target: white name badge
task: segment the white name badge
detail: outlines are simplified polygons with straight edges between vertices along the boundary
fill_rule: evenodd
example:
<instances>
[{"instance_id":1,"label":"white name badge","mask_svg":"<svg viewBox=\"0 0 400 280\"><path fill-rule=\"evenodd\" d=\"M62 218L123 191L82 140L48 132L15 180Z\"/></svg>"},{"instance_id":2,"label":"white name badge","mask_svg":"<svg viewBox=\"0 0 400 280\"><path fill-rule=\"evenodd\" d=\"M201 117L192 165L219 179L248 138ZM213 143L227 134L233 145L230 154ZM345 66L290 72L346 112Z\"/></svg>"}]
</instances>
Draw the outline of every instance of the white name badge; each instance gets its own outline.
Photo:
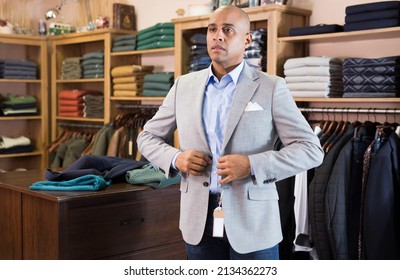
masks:
<instances>
[{"instance_id":1,"label":"white name badge","mask_svg":"<svg viewBox=\"0 0 400 280\"><path fill-rule=\"evenodd\" d=\"M213 237L223 237L224 235L224 213L221 207L218 207L214 210L213 215L214 219L213 228Z\"/></svg>"}]
</instances>

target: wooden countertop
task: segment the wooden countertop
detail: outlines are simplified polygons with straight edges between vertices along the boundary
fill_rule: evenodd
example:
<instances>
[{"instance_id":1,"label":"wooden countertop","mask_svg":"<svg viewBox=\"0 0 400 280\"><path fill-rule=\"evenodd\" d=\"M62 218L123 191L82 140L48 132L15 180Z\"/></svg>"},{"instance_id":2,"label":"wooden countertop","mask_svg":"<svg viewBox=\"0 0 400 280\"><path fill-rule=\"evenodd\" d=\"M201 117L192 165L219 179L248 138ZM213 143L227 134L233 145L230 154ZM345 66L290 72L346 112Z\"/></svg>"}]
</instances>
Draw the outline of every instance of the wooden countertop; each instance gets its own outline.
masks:
<instances>
[{"instance_id":1,"label":"wooden countertop","mask_svg":"<svg viewBox=\"0 0 400 280\"><path fill-rule=\"evenodd\" d=\"M140 191L158 191L164 195L169 192L176 193L176 190L179 189L178 185L168 187L162 190L156 190L149 186L145 185L134 185L127 183L115 183L105 189L97 191L37 191L29 190L29 187L32 183L45 180L44 173L45 175L45 170L28 170L26 171L15 171L0 173L0 188L10 189L10 190L28 194L32 196L48 200L61 202L71 200L77 200L95 196L104 197L113 194L119 194L130 193Z\"/></svg>"}]
</instances>

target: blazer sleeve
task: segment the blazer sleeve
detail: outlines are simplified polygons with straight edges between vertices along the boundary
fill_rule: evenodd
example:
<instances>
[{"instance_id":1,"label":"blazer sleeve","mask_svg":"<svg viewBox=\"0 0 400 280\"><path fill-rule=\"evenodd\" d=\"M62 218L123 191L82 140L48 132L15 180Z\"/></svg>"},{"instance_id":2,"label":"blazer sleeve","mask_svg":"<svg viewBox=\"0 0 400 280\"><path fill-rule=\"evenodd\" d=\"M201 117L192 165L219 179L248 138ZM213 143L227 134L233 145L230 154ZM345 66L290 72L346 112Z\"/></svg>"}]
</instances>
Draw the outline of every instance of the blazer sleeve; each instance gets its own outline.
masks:
<instances>
[{"instance_id":1,"label":"blazer sleeve","mask_svg":"<svg viewBox=\"0 0 400 280\"><path fill-rule=\"evenodd\" d=\"M171 169L171 164L174 157L180 150L166 143L164 139L170 138L175 131L177 126L176 123L175 106L176 86L176 82L170 90L159 109L153 118L146 123L142 131L138 136L137 140L138 148L144 157L154 165L157 166L166 177L174 176L177 174Z\"/></svg>"},{"instance_id":2,"label":"blazer sleeve","mask_svg":"<svg viewBox=\"0 0 400 280\"><path fill-rule=\"evenodd\" d=\"M320 165L323 161L324 153L322 149L318 138L298 108L287 88L285 81L281 78L277 78L272 92L271 107L274 127L276 132L284 147L278 151L271 150L248 156L258 185L266 184L281 180Z\"/></svg>"}]
</instances>

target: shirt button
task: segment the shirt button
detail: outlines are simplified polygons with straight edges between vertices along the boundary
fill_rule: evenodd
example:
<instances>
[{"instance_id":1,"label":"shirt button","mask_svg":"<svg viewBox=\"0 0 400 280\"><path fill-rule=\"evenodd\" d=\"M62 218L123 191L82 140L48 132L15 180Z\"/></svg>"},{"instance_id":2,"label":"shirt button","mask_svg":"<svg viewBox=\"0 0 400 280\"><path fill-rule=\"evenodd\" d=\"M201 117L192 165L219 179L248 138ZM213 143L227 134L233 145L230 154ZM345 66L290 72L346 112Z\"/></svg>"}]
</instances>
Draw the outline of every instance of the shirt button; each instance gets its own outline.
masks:
<instances>
[{"instance_id":1,"label":"shirt button","mask_svg":"<svg viewBox=\"0 0 400 280\"><path fill-rule=\"evenodd\" d=\"M209 185L209 183L207 182L203 182L203 186L206 187L210 186Z\"/></svg>"}]
</instances>

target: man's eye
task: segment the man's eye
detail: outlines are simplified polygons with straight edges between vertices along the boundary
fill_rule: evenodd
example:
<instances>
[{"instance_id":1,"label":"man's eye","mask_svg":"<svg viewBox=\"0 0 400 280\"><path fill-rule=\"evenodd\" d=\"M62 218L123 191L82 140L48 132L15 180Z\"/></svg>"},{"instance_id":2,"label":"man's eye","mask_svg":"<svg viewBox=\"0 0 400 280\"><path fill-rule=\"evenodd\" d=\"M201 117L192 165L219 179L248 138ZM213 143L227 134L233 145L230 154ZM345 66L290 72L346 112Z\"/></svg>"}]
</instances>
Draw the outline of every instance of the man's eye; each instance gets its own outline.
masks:
<instances>
[{"instance_id":1,"label":"man's eye","mask_svg":"<svg viewBox=\"0 0 400 280\"><path fill-rule=\"evenodd\" d=\"M215 32L216 29L212 27L211 27L207 29L209 30L207 31L211 32Z\"/></svg>"},{"instance_id":2,"label":"man's eye","mask_svg":"<svg viewBox=\"0 0 400 280\"><path fill-rule=\"evenodd\" d=\"M233 32L233 29L231 28L223 28L223 32L225 33L229 33Z\"/></svg>"}]
</instances>

